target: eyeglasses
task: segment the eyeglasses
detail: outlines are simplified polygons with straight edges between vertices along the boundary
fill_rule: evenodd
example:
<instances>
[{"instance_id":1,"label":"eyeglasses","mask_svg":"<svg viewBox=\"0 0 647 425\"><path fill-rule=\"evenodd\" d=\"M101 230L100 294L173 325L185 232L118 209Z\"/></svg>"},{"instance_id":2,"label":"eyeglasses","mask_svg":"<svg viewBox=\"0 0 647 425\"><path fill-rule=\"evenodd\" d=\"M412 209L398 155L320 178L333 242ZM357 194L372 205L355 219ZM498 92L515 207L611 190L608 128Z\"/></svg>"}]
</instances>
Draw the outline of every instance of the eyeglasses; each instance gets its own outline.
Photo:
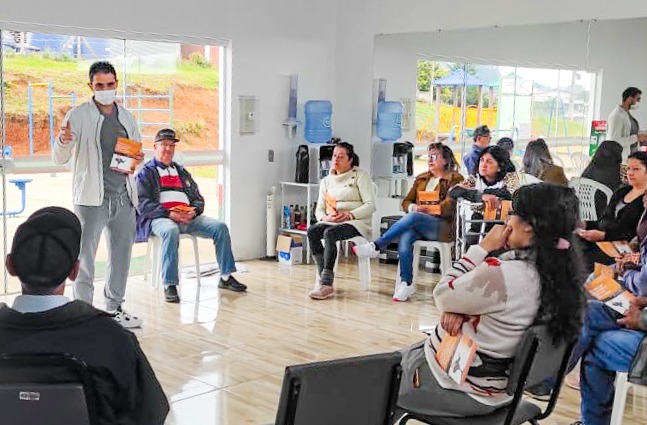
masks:
<instances>
[{"instance_id":1,"label":"eyeglasses","mask_svg":"<svg viewBox=\"0 0 647 425\"><path fill-rule=\"evenodd\" d=\"M429 154L429 160L433 161L437 161L435 160L439 159L440 155L436 153L432 153L434 154Z\"/></svg>"}]
</instances>

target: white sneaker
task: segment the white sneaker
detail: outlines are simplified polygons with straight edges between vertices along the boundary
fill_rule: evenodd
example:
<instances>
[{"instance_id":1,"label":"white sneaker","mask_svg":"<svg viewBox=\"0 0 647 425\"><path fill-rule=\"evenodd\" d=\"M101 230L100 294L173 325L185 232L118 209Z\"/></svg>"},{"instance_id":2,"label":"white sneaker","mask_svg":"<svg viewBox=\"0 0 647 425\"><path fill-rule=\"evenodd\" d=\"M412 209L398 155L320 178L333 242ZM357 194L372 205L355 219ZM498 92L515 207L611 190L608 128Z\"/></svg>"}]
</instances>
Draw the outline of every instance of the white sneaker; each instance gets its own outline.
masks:
<instances>
[{"instance_id":1,"label":"white sneaker","mask_svg":"<svg viewBox=\"0 0 647 425\"><path fill-rule=\"evenodd\" d=\"M409 297L415 293L415 287L413 284L409 285L406 282L402 281L396 285L395 290L393 296L393 301L402 302L407 301Z\"/></svg>"},{"instance_id":2,"label":"white sneaker","mask_svg":"<svg viewBox=\"0 0 647 425\"><path fill-rule=\"evenodd\" d=\"M365 244L357 245L352 248L354 253L359 257L364 257L375 258L378 256L379 252L373 242L370 242Z\"/></svg>"},{"instance_id":3,"label":"white sneaker","mask_svg":"<svg viewBox=\"0 0 647 425\"><path fill-rule=\"evenodd\" d=\"M127 329L136 328L140 328L143 323L143 319L132 315L124 310L120 308L112 313L115 321L120 324Z\"/></svg>"}]
</instances>

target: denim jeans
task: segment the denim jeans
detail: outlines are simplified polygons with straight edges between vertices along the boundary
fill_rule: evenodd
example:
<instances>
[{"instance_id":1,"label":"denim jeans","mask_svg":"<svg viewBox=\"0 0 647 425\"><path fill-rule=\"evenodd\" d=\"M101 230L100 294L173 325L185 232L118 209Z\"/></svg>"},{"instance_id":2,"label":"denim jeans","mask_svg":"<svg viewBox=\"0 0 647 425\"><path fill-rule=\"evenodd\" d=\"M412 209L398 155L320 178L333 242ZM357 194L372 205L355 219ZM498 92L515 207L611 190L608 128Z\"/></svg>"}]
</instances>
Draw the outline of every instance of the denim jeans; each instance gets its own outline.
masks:
<instances>
[{"instance_id":1,"label":"denim jeans","mask_svg":"<svg viewBox=\"0 0 647 425\"><path fill-rule=\"evenodd\" d=\"M618 316L601 302L596 300L588 301L585 319L579 340L574 349L569 364L569 371L575 366L578 360L582 359L580 374L581 396L581 412L582 422L586 425L608 425L610 421L614 395L614 382L616 372L627 372L645 334L639 331L629 330L621 327L616 322Z\"/></svg>"},{"instance_id":2,"label":"denim jeans","mask_svg":"<svg viewBox=\"0 0 647 425\"><path fill-rule=\"evenodd\" d=\"M151 224L151 232L162 239L161 249L162 253L162 280L165 286L178 284L179 280L178 269L178 251L180 234L191 234L200 237L213 239L221 275L230 274L236 271L234 259L231 248L231 242L228 228L226 224L217 220L202 215L193 219L190 223L184 224L177 223L167 218L154 219Z\"/></svg>"},{"instance_id":3,"label":"denim jeans","mask_svg":"<svg viewBox=\"0 0 647 425\"><path fill-rule=\"evenodd\" d=\"M412 212L407 214L390 227L384 234L374 242L379 249L383 249L393 240L398 239L398 248L400 268L400 276L401 280L412 285L413 275L413 246L416 240L429 240L434 241L438 239L441 221L442 219L438 217L419 212Z\"/></svg>"}]
</instances>

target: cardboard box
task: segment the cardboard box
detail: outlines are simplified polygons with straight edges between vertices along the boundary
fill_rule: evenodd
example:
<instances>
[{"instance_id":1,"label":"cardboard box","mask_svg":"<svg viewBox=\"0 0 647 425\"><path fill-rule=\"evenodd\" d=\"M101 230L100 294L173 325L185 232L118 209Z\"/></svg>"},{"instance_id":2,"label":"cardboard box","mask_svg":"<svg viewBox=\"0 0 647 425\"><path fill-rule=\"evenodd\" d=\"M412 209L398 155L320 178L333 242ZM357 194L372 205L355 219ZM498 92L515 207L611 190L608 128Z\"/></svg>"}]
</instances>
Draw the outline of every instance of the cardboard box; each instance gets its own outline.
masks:
<instances>
[{"instance_id":1,"label":"cardboard box","mask_svg":"<svg viewBox=\"0 0 647 425\"><path fill-rule=\"evenodd\" d=\"M277 239L276 250L278 253L277 257L280 264L290 266L302 263L303 249L303 237L296 235L279 235Z\"/></svg>"}]
</instances>

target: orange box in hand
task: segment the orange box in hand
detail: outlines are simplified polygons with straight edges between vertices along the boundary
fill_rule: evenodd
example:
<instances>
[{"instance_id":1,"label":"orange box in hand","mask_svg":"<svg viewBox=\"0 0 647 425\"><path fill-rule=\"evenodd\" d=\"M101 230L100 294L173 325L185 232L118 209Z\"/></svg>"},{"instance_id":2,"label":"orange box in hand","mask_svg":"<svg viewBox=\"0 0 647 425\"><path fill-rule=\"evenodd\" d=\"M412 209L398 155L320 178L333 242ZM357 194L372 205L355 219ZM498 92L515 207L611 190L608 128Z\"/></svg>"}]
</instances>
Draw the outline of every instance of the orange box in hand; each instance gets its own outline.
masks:
<instances>
[{"instance_id":1,"label":"orange box in hand","mask_svg":"<svg viewBox=\"0 0 647 425\"><path fill-rule=\"evenodd\" d=\"M428 214L435 215L441 215L440 196L439 191L418 191L418 206L420 211Z\"/></svg>"},{"instance_id":2,"label":"orange box in hand","mask_svg":"<svg viewBox=\"0 0 647 425\"><path fill-rule=\"evenodd\" d=\"M439 365L448 375L453 380L457 383L462 385L466 381L467 375L475 357L478 346L474 340L465 334L461 333L453 337L449 333L445 333L442 340L435 357Z\"/></svg>"},{"instance_id":3,"label":"orange box in hand","mask_svg":"<svg viewBox=\"0 0 647 425\"><path fill-rule=\"evenodd\" d=\"M125 138L118 138L114 153L110 164L110 168L115 171L128 174L133 174L137 166L142 161L135 158L142 150L142 143L137 141Z\"/></svg>"}]
</instances>

